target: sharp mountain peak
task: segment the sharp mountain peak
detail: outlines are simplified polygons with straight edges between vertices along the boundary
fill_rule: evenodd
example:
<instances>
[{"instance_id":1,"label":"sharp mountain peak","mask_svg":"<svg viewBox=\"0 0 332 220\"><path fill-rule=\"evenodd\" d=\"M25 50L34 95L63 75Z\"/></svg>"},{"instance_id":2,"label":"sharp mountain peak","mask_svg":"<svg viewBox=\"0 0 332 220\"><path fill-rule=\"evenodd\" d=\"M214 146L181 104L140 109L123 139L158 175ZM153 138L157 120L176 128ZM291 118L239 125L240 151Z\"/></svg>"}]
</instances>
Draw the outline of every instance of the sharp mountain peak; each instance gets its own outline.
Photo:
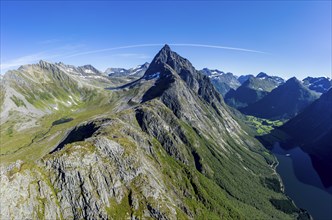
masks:
<instances>
[{"instance_id":1,"label":"sharp mountain peak","mask_svg":"<svg viewBox=\"0 0 332 220\"><path fill-rule=\"evenodd\" d=\"M288 79L285 83L286 86L294 85L295 87L295 85L298 86L302 86L304 87L301 81L299 80L295 77L292 77Z\"/></svg>"},{"instance_id":2,"label":"sharp mountain peak","mask_svg":"<svg viewBox=\"0 0 332 220\"><path fill-rule=\"evenodd\" d=\"M172 51L169 45L165 44L165 45L156 55L149 66L149 67L145 73L144 77L147 78L151 78L151 75L154 75L161 70L169 67L175 71L177 73L183 78L183 76L188 74L189 72L192 76L193 75L197 74L195 69L190 62L186 59L177 54L176 52Z\"/></svg>"},{"instance_id":3,"label":"sharp mountain peak","mask_svg":"<svg viewBox=\"0 0 332 220\"><path fill-rule=\"evenodd\" d=\"M260 72L259 75L258 73L256 77L259 78L268 77L268 74L264 73L265 72Z\"/></svg>"}]
</instances>

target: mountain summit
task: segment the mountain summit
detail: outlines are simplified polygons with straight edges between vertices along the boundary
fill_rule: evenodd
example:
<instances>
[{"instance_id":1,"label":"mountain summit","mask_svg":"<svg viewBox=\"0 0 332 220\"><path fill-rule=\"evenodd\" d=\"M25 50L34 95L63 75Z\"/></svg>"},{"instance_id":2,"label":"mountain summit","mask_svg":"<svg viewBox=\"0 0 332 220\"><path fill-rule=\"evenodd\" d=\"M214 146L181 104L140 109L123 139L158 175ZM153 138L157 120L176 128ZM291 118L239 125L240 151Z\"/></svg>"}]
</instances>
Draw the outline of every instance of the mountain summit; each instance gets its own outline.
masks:
<instances>
[{"instance_id":1,"label":"mountain summit","mask_svg":"<svg viewBox=\"0 0 332 220\"><path fill-rule=\"evenodd\" d=\"M36 100L44 97L44 106L58 102L57 109L44 114L24 123L33 123L33 129L25 129L17 125L18 119L21 123L25 118L17 116L4 99L5 107L12 114L12 118L1 126L1 154L0 191L1 219L9 219L13 216L18 219L190 219L293 219L299 216L301 212L282 191L278 177L273 167L276 161L254 137L250 136L249 131L232 112L215 89L208 78L196 70L188 60L180 56L165 45L155 57L143 77L130 84L110 90L86 84L98 78L68 73L75 70L70 66L56 65L54 69L37 66L18 71L11 75L11 93L4 87L6 97L22 109L27 108L21 103L30 102L33 94ZM19 85L27 84L30 79L23 76L27 71L31 75L38 71L38 76L49 76L50 80L30 82L32 88L38 88L31 94L26 94ZM60 86L70 79L72 83L58 95L46 96L50 91L59 92ZM89 72L92 68L83 68ZM39 102L36 107L42 107Z\"/></svg>"},{"instance_id":2,"label":"mountain summit","mask_svg":"<svg viewBox=\"0 0 332 220\"><path fill-rule=\"evenodd\" d=\"M149 67L144 75L144 78L150 78L154 76L156 72L160 72L161 70L161 74L160 77L166 77L170 75L168 74L177 74L186 81L187 76L191 78L196 76L197 75L196 71L190 62L186 59L182 57L175 52L172 51L170 47L166 44L157 54L152 61Z\"/></svg>"},{"instance_id":3,"label":"mountain summit","mask_svg":"<svg viewBox=\"0 0 332 220\"><path fill-rule=\"evenodd\" d=\"M196 70L190 62L190 61L182 57L175 52L173 52L167 44L157 53L143 77L145 79L152 79L157 78L156 84L148 91L143 98L144 101L146 101L156 97L162 95L163 92L172 87L172 88L177 87L174 91L167 91L173 93L176 91L180 94L182 90L183 92L182 85L178 84L179 80L183 82L193 91L198 95L202 97L207 101L210 102L214 99L221 100L221 98L217 91L215 90L208 77L202 74Z\"/></svg>"}]
</instances>

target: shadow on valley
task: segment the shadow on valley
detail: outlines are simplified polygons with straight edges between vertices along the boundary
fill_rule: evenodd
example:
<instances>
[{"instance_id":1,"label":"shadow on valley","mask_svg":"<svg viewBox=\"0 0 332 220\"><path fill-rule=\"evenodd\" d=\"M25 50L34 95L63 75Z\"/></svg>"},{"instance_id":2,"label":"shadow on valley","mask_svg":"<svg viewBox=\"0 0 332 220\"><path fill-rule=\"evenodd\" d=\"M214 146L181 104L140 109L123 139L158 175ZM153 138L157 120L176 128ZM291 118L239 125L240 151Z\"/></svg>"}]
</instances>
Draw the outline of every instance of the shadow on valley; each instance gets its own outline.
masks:
<instances>
[{"instance_id":1,"label":"shadow on valley","mask_svg":"<svg viewBox=\"0 0 332 220\"><path fill-rule=\"evenodd\" d=\"M52 123L52 127L53 126L65 123L69 122L73 120L73 118L62 118L58 120L57 120Z\"/></svg>"},{"instance_id":2,"label":"shadow on valley","mask_svg":"<svg viewBox=\"0 0 332 220\"><path fill-rule=\"evenodd\" d=\"M72 130L70 132L65 139L50 152L50 154L60 150L67 144L79 141L83 141L83 140L92 136L94 132L98 130L99 128L100 127L93 123L87 123L89 124L82 125L78 127L76 127Z\"/></svg>"}]
</instances>

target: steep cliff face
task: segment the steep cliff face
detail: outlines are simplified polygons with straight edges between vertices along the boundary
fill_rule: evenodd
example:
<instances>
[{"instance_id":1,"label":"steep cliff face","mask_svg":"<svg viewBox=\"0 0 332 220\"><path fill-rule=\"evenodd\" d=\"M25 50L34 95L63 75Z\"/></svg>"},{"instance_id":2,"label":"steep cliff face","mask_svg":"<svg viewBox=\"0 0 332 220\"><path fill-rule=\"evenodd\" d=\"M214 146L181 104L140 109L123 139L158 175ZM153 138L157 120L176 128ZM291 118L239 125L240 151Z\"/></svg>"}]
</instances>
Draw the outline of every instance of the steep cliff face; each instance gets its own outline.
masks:
<instances>
[{"instance_id":1,"label":"steep cliff face","mask_svg":"<svg viewBox=\"0 0 332 220\"><path fill-rule=\"evenodd\" d=\"M105 104L101 112L89 109L73 114L74 119L66 124L58 125L64 128L74 125L54 144L36 139L33 146L42 150L41 156L34 161L29 160L21 154L8 155L5 156L21 159L14 163L1 165L1 219L22 219L26 218L39 219L128 219L258 219L293 219L300 215L300 211L281 191L280 184L273 168L274 158L254 138L250 137L226 105L207 77L202 75L186 60L165 46L156 56L143 77L138 81L109 92L110 104ZM287 210L276 204L289 204ZM57 132L56 128L51 127L49 132ZM28 151L27 146L17 151ZM52 137L48 134L46 140Z\"/></svg>"}]
</instances>

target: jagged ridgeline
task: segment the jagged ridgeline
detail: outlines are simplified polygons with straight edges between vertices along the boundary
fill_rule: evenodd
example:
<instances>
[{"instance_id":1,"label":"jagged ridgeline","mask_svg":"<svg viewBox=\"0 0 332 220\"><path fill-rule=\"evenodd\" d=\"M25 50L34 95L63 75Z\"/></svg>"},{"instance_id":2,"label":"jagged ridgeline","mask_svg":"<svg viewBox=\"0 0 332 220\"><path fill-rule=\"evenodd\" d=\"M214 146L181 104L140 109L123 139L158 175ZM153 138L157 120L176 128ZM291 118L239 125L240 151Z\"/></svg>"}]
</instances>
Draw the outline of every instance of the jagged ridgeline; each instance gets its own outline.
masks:
<instances>
[{"instance_id":1,"label":"jagged ridgeline","mask_svg":"<svg viewBox=\"0 0 332 220\"><path fill-rule=\"evenodd\" d=\"M94 72L91 67L88 76L73 74L74 68L61 64L41 64L25 66L15 71L8 72L4 77L6 81L1 89L2 111L6 112L5 120L1 120L1 186L0 191L1 219L185 219L293 219L306 216L282 193L279 180L274 170L275 160L258 141L249 135L246 129L231 112L210 82L208 77L195 70L191 63L174 52L166 44L154 58L142 78L119 88L110 78ZM102 89L107 84L111 89Z\"/></svg>"}]
</instances>

